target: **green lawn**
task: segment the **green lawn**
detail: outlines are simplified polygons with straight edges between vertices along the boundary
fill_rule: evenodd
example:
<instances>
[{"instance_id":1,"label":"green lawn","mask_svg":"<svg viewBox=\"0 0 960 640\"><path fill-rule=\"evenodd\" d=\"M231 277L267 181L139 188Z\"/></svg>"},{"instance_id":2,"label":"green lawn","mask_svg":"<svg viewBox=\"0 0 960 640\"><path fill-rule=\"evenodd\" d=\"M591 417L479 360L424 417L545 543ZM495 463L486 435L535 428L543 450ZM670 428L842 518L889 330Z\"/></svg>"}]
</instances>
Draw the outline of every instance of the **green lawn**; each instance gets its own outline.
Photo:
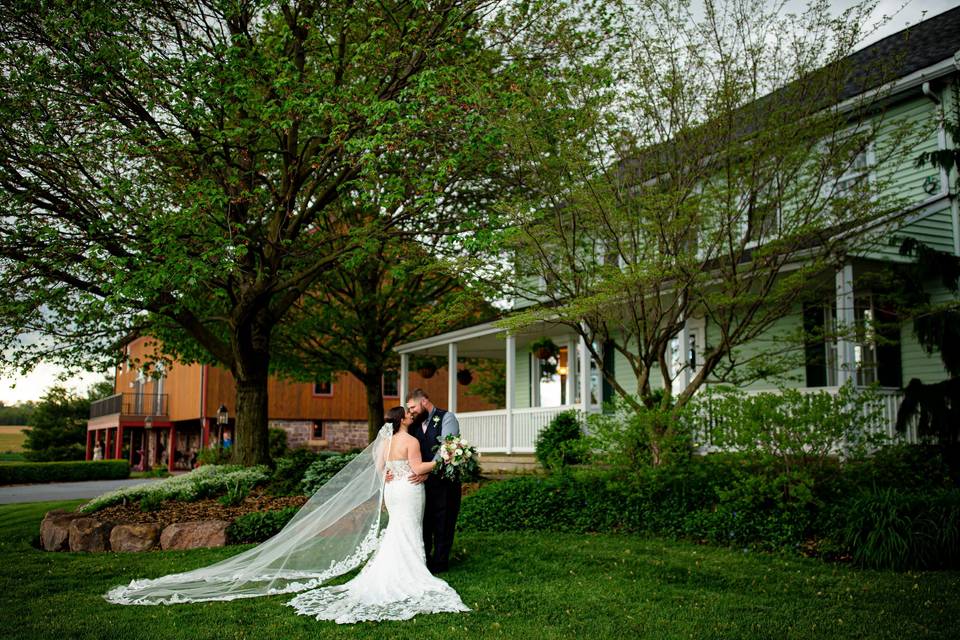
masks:
<instances>
[{"instance_id":1,"label":"green lawn","mask_svg":"<svg viewBox=\"0 0 960 640\"><path fill-rule=\"evenodd\" d=\"M224 602L148 607L109 605L100 595L116 584L206 565L250 547L137 554L93 554L45 553L30 546L44 512L55 507L73 507L82 501L0 506L0 637L39 640L75 638L173 639L418 638L617 638L932 638L955 637L960 611L960 572L897 573L865 571L820 562L633 537L542 534L459 534L454 569L446 575L473 613L425 615L410 621L344 627L299 616L283 605L292 595Z\"/></svg>"}]
</instances>

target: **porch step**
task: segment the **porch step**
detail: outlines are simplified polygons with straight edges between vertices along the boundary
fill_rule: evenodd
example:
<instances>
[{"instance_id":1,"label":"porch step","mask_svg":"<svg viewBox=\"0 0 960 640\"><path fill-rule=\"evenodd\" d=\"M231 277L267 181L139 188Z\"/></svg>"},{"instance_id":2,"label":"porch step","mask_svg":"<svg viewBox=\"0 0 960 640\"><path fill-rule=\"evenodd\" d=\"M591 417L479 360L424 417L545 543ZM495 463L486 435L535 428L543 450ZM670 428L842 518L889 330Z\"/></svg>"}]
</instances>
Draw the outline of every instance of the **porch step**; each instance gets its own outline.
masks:
<instances>
[{"instance_id":1,"label":"porch step","mask_svg":"<svg viewBox=\"0 0 960 640\"><path fill-rule=\"evenodd\" d=\"M492 474L509 473L534 473L543 471L534 454L526 453L515 454L495 453L482 453L480 459L481 472L486 475Z\"/></svg>"}]
</instances>

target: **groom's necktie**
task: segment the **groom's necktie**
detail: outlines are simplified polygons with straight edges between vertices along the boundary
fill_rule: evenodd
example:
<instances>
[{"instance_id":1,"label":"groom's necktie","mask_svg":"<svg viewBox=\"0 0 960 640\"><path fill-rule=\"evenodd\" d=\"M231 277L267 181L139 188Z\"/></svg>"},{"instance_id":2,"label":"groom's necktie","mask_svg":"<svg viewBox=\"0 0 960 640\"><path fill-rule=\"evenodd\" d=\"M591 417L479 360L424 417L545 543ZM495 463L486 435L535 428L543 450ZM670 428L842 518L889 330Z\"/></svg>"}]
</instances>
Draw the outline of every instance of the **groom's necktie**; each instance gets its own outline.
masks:
<instances>
[{"instance_id":1,"label":"groom's necktie","mask_svg":"<svg viewBox=\"0 0 960 640\"><path fill-rule=\"evenodd\" d=\"M425 435L427 432L428 428L430 419L433 414L433 410L431 410L428 414L428 418L424 422L422 426L423 432Z\"/></svg>"}]
</instances>

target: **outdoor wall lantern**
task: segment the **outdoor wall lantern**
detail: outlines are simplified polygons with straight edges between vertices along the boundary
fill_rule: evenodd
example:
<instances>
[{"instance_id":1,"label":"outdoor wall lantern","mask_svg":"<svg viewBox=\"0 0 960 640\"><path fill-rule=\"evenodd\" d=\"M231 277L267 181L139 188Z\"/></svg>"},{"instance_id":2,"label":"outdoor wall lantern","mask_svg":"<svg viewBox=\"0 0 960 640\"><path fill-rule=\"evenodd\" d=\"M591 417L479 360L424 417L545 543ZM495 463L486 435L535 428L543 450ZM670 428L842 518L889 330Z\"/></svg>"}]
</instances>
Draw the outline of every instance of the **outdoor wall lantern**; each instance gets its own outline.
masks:
<instances>
[{"instance_id":1,"label":"outdoor wall lantern","mask_svg":"<svg viewBox=\"0 0 960 640\"><path fill-rule=\"evenodd\" d=\"M223 428L229 424L229 414L225 404L221 404L217 412L218 436L218 447L222 447L223 442L222 437Z\"/></svg>"}]
</instances>

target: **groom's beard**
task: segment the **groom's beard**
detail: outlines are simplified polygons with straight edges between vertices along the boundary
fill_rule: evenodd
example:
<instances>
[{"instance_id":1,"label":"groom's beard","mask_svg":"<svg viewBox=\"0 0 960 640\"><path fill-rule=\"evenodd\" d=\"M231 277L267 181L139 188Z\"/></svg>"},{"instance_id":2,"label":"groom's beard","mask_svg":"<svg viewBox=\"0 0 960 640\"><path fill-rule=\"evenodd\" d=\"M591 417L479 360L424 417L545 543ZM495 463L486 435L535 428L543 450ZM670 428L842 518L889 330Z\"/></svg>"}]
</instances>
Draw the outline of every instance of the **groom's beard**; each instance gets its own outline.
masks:
<instances>
[{"instance_id":1,"label":"groom's beard","mask_svg":"<svg viewBox=\"0 0 960 640\"><path fill-rule=\"evenodd\" d=\"M416 415L412 427L421 429L427 417L429 412L423 411Z\"/></svg>"}]
</instances>

